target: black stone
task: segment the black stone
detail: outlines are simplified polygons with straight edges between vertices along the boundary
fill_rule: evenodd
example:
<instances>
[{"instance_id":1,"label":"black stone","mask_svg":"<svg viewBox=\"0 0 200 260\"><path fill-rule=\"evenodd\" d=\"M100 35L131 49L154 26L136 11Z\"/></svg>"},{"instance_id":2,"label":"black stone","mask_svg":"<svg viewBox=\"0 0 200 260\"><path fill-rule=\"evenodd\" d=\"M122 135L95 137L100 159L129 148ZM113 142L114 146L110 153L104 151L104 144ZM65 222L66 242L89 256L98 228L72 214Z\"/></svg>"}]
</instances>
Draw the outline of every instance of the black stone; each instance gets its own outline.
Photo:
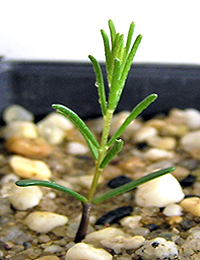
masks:
<instances>
[{"instance_id":1,"label":"black stone","mask_svg":"<svg viewBox=\"0 0 200 260\"><path fill-rule=\"evenodd\" d=\"M160 243L156 242L154 242L150 245L154 248L158 247Z\"/></svg>"},{"instance_id":2,"label":"black stone","mask_svg":"<svg viewBox=\"0 0 200 260\"><path fill-rule=\"evenodd\" d=\"M158 229L159 227L159 226L153 223L151 224L146 225L144 226L150 230L150 231L154 231Z\"/></svg>"},{"instance_id":3,"label":"black stone","mask_svg":"<svg viewBox=\"0 0 200 260\"><path fill-rule=\"evenodd\" d=\"M191 220L186 220L180 223L181 227L185 230L187 230L193 227L194 225L195 227L195 222Z\"/></svg>"},{"instance_id":4,"label":"black stone","mask_svg":"<svg viewBox=\"0 0 200 260\"><path fill-rule=\"evenodd\" d=\"M120 176L114 178L107 183L108 187L112 188L116 188L121 186L132 181L133 180L129 178L124 175L120 175Z\"/></svg>"},{"instance_id":5,"label":"black stone","mask_svg":"<svg viewBox=\"0 0 200 260\"><path fill-rule=\"evenodd\" d=\"M183 188L188 187L193 185L196 179L196 176L192 175L189 175L181 181L180 180L180 184Z\"/></svg>"},{"instance_id":6,"label":"black stone","mask_svg":"<svg viewBox=\"0 0 200 260\"><path fill-rule=\"evenodd\" d=\"M123 206L121 207L120 207L114 210L110 211L106 213L96 221L95 225L104 225L110 223L115 223L122 218L126 216L129 216L130 214L133 210L134 209L130 206Z\"/></svg>"},{"instance_id":7,"label":"black stone","mask_svg":"<svg viewBox=\"0 0 200 260\"><path fill-rule=\"evenodd\" d=\"M142 143L137 143L136 145L137 149L142 150L142 151L146 149L147 147L148 149L148 146L146 142L140 142Z\"/></svg>"}]
</instances>

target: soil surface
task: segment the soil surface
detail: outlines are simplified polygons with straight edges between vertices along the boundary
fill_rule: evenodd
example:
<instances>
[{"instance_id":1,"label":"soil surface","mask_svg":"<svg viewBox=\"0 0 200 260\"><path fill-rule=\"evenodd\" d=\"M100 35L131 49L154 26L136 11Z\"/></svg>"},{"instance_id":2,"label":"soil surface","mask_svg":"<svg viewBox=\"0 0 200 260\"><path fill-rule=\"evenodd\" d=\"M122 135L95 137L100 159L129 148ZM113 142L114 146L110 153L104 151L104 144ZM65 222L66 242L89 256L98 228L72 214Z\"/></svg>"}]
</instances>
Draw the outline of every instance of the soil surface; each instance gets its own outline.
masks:
<instances>
[{"instance_id":1,"label":"soil surface","mask_svg":"<svg viewBox=\"0 0 200 260\"><path fill-rule=\"evenodd\" d=\"M0 216L0 259L26 260L31 259L35 259L45 256L52 255L57 256L59 260L64 260L68 249L74 244L73 240L75 236L79 222L81 209L81 205L78 201L59 191L42 188L43 197L38 205L32 208L25 210L18 210L13 207L10 202L8 196L5 196L4 185L1 181ZM134 198L136 190L133 190L124 194L108 200L99 205L94 205L91 211L91 223L88 230L88 233L105 228L109 226L121 229L126 233L130 235L142 235L147 241L156 237L162 237L169 241L174 241L179 251L179 259L187 259L181 256L184 242L191 233L192 228L200 229L200 217L184 211L181 216L166 216L163 212L163 208L155 207L146 208L136 205ZM200 161L199 155L185 151L180 147L179 143L181 136L177 134L170 134L177 142L174 148L175 157L171 159L151 160L139 156L154 146L145 141L135 141L130 135L125 142L125 146L121 152L102 173L103 179L99 185L97 191L99 194L110 189L108 183L113 179L122 175L132 179L137 179L146 173L147 169L154 168L170 163L178 167L177 175L183 189L185 196L200 196L200 179L199 175L200 171L199 165ZM61 144L56 146L51 154L42 158L36 158L46 162L53 174L52 180L64 180L74 186L77 191L86 196L88 192L87 188L88 184L81 183L73 184L73 178L81 177L92 173L94 168L94 164L90 153L79 154L71 155L67 149L68 143L75 138L68 136ZM32 211L47 211L54 212L66 216L70 219L66 225L54 228L53 230L45 234L36 232L28 228L23 222L26 216ZM141 216L140 224L135 230L131 230L126 227L122 227L117 218L113 221L98 225L95 225L96 221L106 213L120 207L132 207L131 216L137 215ZM10 156L14 154L6 150L4 138L0 144L0 176L3 181L7 175L14 173L9 163ZM118 255L112 248L104 248L113 255L113 260L147 259L135 254L135 250L127 250L123 249ZM198 251L194 251L193 256L189 259L199 259ZM143 124L153 123L152 119L146 122L141 119L138 120ZM160 116L156 119L166 121L165 116ZM162 137L168 135L162 131L158 133ZM95 120L92 128L95 129L97 124ZM187 172L182 177L179 173ZM90 127L93 122L87 122Z\"/></svg>"}]
</instances>

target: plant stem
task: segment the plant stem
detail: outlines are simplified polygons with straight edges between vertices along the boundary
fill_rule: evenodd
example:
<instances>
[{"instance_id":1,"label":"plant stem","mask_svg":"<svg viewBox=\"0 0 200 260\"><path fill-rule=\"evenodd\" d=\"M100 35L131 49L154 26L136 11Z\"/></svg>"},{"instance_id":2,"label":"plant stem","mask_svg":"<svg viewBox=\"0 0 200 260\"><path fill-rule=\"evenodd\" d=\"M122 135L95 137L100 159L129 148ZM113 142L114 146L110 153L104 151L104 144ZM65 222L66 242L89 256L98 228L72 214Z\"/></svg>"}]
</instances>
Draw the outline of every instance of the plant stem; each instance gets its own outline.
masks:
<instances>
[{"instance_id":1,"label":"plant stem","mask_svg":"<svg viewBox=\"0 0 200 260\"><path fill-rule=\"evenodd\" d=\"M100 147L98 150L99 152L98 158L96 162L95 172L94 175L90 191L89 190L88 201L90 203L94 196L97 186L99 177L102 170L100 167L101 163L103 160L106 154L108 148L107 143L110 130L110 127L112 119L113 114L113 110L108 109L106 114L104 117L104 123L102 135Z\"/></svg>"},{"instance_id":2,"label":"plant stem","mask_svg":"<svg viewBox=\"0 0 200 260\"><path fill-rule=\"evenodd\" d=\"M89 222L90 213L92 206L91 204L87 203L82 203L82 215L79 227L77 232L76 235L74 242L77 243L81 242L85 237L87 230Z\"/></svg>"}]
</instances>

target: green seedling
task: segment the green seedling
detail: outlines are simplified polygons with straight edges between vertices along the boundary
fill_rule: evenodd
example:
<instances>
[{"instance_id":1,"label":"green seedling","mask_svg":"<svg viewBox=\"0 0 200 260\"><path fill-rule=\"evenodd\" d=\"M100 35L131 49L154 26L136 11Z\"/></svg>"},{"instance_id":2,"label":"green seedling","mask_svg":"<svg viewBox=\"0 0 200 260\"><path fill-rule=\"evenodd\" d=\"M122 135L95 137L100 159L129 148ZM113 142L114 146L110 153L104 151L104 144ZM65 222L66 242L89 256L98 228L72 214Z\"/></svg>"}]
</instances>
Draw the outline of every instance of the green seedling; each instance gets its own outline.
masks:
<instances>
[{"instance_id":1,"label":"green seedling","mask_svg":"<svg viewBox=\"0 0 200 260\"><path fill-rule=\"evenodd\" d=\"M95 165L93 180L89 191L86 197L72 190L62 186L52 181L32 180L21 180L16 182L16 185L24 187L33 185L48 187L64 192L82 203L82 218L75 238L75 242L79 242L85 237L87 230L91 208L95 204L101 203L113 197L131 190L137 186L173 171L174 167L163 169L149 174L139 179L111 190L102 194L96 194L99 177L102 171L106 166L121 150L123 146L123 141L120 136L133 120L157 98L157 94L152 94L148 96L143 100L133 109L114 135L110 138L110 129L112 118L120 99L134 57L143 36L138 35L133 43L132 42L133 34L135 25L131 22L129 29L127 38L124 44L124 34L117 33L113 21L109 20L110 39L105 31L101 29L101 34L103 39L105 54L106 73L108 89L108 94L106 94L104 80L100 64L98 62L93 56L89 55L89 58L92 62L96 77L96 85L98 92L99 101L104 122L101 139L99 143L88 127L76 113L63 105L57 104L52 105L57 112L66 117L76 126L84 138L91 152Z\"/></svg>"}]
</instances>

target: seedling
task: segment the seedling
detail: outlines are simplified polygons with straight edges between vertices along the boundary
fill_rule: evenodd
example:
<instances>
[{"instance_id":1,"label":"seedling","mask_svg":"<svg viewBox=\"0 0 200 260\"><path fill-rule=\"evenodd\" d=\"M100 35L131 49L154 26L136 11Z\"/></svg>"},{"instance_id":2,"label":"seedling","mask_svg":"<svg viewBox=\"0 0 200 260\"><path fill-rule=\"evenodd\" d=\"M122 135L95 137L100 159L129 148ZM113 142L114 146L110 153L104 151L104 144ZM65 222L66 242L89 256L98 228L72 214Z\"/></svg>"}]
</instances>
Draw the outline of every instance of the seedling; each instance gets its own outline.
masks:
<instances>
[{"instance_id":1,"label":"seedling","mask_svg":"<svg viewBox=\"0 0 200 260\"><path fill-rule=\"evenodd\" d=\"M62 186L52 181L34 180L21 180L16 182L16 185L25 187L34 185L48 187L64 192L80 201L82 204L82 218L75 238L75 242L80 242L86 235L92 205L100 203L113 197L126 192L144 183L173 171L174 167L163 169L149 174L137 180L132 181L126 184L102 194L96 195L96 191L99 177L102 171L106 166L121 150L124 143L120 136L133 120L157 98L157 94L152 94L148 96L143 100L133 109L114 135L110 138L110 129L112 118L120 99L134 57L142 38L141 34L137 36L133 44L132 43L133 34L135 25L131 22L129 29L126 43L124 43L124 35L116 32L114 24L110 19L109 21L110 39L104 30L101 30L101 34L103 39L105 54L106 73L108 89L108 94L106 95L105 85L101 68L99 63L93 56L89 55L89 58L92 62L96 77L96 85L98 92L99 101L104 122L102 132L101 140L98 142L90 130L78 115L70 109L61 104L52 104L53 108L57 110L57 112L66 117L76 126L84 138L89 148L95 163L95 168L92 183L87 197L84 196L72 190Z\"/></svg>"}]
</instances>

